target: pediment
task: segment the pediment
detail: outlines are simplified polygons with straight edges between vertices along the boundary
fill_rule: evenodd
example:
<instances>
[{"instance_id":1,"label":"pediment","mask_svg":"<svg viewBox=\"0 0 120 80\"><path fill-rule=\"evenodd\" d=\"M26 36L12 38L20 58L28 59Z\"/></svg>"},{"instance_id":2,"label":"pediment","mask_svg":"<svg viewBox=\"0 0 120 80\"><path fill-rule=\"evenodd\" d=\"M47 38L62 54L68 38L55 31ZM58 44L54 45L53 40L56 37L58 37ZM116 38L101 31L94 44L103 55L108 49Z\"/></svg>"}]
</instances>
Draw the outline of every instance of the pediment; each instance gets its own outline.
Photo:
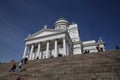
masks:
<instances>
[{"instance_id":1,"label":"pediment","mask_svg":"<svg viewBox=\"0 0 120 80\"><path fill-rule=\"evenodd\" d=\"M53 31L55 32L51 31L44 31L42 32L41 32L34 36L32 37L35 38L45 36L57 33L58 32Z\"/></svg>"},{"instance_id":2,"label":"pediment","mask_svg":"<svg viewBox=\"0 0 120 80\"><path fill-rule=\"evenodd\" d=\"M50 29L48 30L41 30L39 31L27 38L25 39L30 39L42 37L54 34L56 34L64 31L62 30L63 31L59 30L54 30Z\"/></svg>"}]
</instances>

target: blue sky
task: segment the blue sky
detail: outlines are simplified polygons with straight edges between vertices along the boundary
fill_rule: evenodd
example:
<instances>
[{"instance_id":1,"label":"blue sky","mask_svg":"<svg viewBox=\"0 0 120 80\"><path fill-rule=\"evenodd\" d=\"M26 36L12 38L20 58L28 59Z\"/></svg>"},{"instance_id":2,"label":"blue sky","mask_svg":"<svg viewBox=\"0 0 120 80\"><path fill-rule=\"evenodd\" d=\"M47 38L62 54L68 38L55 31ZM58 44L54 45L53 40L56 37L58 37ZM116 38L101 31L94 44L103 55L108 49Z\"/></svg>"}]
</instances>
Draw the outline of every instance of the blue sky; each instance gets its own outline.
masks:
<instances>
[{"instance_id":1,"label":"blue sky","mask_svg":"<svg viewBox=\"0 0 120 80\"><path fill-rule=\"evenodd\" d=\"M47 24L49 28L53 28L55 22L61 15L65 17L68 21L72 22L72 21L76 22L79 26L80 35L80 39L83 41L96 39L97 41L100 36L101 36L105 42L106 44L106 50L116 49L115 48L116 45L120 45L120 4L119 0L0 0L0 61L3 62L7 62L11 60L12 59L19 61L21 59L24 49L24 44L25 44L24 40L29 33L33 34L34 33L40 30L43 26Z\"/></svg>"}]
</instances>

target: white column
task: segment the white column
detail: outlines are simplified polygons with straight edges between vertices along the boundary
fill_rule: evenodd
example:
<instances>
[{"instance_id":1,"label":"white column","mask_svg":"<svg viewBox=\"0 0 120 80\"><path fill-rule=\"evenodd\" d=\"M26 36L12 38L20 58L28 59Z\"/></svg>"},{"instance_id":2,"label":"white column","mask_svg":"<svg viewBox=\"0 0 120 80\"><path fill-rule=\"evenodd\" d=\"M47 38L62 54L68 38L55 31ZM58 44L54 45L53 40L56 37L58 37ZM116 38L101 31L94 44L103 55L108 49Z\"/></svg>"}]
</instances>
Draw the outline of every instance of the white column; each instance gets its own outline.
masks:
<instances>
[{"instance_id":1,"label":"white column","mask_svg":"<svg viewBox=\"0 0 120 80\"><path fill-rule=\"evenodd\" d=\"M63 38L63 45L64 55L66 56L67 51L66 50L66 40L67 39Z\"/></svg>"},{"instance_id":2,"label":"white column","mask_svg":"<svg viewBox=\"0 0 120 80\"><path fill-rule=\"evenodd\" d=\"M37 58L41 59L40 58L40 51L41 43L38 43L38 47L36 57Z\"/></svg>"},{"instance_id":3,"label":"white column","mask_svg":"<svg viewBox=\"0 0 120 80\"><path fill-rule=\"evenodd\" d=\"M50 57L49 56L49 41L47 42L46 53L46 58Z\"/></svg>"},{"instance_id":4,"label":"white column","mask_svg":"<svg viewBox=\"0 0 120 80\"><path fill-rule=\"evenodd\" d=\"M66 42L67 48L67 57L69 54L69 45L68 44L70 43Z\"/></svg>"},{"instance_id":5,"label":"white column","mask_svg":"<svg viewBox=\"0 0 120 80\"><path fill-rule=\"evenodd\" d=\"M27 45L26 45L24 50L23 57L24 59L26 57Z\"/></svg>"},{"instance_id":6,"label":"white column","mask_svg":"<svg viewBox=\"0 0 120 80\"><path fill-rule=\"evenodd\" d=\"M30 60L32 60L33 55L33 51L34 47L32 44L31 48L29 56L30 56L29 59Z\"/></svg>"},{"instance_id":7,"label":"white column","mask_svg":"<svg viewBox=\"0 0 120 80\"><path fill-rule=\"evenodd\" d=\"M41 53L39 54L41 54L40 59L44 58L43 57L43 51L41 49Z\"/></svg>"},{"instance_id":8,"label":"white column","mask_svg":"<svg viewBox=\"0 0 120 80\"><path fill-rule=\"evenodd\" d=\"M57 38L55 41L55 46L53 47L55 47L54 51L55 49L55 53L54 57L57 57L58 55L58 51L57 42Z\"/></svg>"}]
</instances>

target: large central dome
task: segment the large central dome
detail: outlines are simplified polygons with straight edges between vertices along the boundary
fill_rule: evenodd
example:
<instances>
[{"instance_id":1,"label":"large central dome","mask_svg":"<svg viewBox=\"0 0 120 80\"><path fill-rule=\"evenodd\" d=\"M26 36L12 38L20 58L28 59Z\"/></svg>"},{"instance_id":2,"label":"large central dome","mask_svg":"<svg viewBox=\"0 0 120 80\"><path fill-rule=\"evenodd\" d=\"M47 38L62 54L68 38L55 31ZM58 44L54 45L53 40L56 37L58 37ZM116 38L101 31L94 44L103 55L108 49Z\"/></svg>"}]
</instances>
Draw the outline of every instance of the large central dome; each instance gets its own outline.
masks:
<instances>
[{"instance_id":1,"label":"large central dome","mask_svg":"<svg viewBox=\"0 0 120 80\"><path fill-rule=\"evenodd\" d=\"M62 23L69 23L66 19L62 17L63 18L59 18L55 23L55 24Z\"/></svg>"},{"instance_id":2,"label":"large central dome","mask_svg":"<svg viewBox=\"0 0 120 80\"><path fill-rule=\"evenodd\" d=\"M58 19L55 23L55 29L67 29L67 27L69 24L69 22L64 18L62 17Z\"/></svg>"}]
</instances>

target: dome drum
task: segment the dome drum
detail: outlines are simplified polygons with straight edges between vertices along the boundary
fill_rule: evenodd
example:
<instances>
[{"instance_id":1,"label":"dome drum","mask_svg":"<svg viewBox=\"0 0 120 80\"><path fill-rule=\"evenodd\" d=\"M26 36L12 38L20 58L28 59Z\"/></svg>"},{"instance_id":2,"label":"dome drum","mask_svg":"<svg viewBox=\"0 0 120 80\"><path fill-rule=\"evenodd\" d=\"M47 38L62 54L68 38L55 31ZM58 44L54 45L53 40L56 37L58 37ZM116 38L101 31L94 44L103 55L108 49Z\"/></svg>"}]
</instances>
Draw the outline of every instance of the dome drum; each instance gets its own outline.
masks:
<instances>
[{"instance_id":1,"label":"dome drum","mask_svg":"<svg viewBox=\"0 0 120 80\"><path fill-rule=\"evenodd\" d=\"M55 22L55 26L64 25L68 26L69 24L69 22L64 18L60 18Z\"/></svg>"}]
</instances>

